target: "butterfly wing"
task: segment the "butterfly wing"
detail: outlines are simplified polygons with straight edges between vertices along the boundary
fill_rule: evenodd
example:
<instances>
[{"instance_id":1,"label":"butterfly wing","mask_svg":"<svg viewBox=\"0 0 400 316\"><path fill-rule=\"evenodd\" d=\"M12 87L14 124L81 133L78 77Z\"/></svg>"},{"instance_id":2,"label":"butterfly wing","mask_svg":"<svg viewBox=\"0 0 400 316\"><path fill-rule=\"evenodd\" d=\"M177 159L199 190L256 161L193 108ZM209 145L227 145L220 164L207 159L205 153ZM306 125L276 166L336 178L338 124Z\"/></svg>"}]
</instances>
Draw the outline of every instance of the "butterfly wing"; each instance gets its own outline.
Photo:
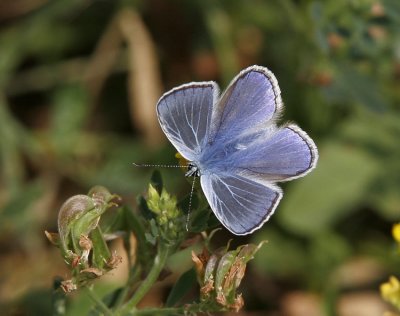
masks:
<instances>
[{"instance_id":1,"label":"butterfly wing","mask_svg":"<svg viewBox=\"0 0 400 316\"><path fill-rule=\"evenodd\" d=\"M235 140L237 136L251 133L253 128L257 128L276 118L282 109L282 102L280 94L280 90L275 77L267 68L258 66L252 66L242 71L231 83L214 107L213 111L210 138L215 143L223 144Z\"/></svg>"},{"instance_id":2,"label":"butterfly wing","mask_svg":"<svg viewBox=\"0 0 400 316\"><path fill-rule=\"evenodd\" d=\"M281 128L276 127L275 121L283 107L280 95L280 90L275 77L268 69L258 66L253 66L244 70L234 79L218 102L214 106L210 133L211 145L205 150L200 159L203 169L219 173L228 171L233 174L237 174L263 183L290 180L305 175L315 167L318 158L318 154L315 144L307 134L294 124Z\"/></svg>"},{"instance_id":3,"label":"butterfly wing","mask_svg":"<svg viewBox=\"0 0 400 316\"><path fill-rule=\"evenodd\" d=\"M205 145L208 140L209 130L211 119L213 103L217 98L219 91L218 86L213 82L204 82L200 83L190 83L173 89L162 96L157 104L157 112L159 121L162 129L170 141L184 158L190 161L195 161L200 154Z\"/></svg>"},{"instance_id":4,"label":"butterfly wing","mask_svg":"<svg viewBox=\"0 0 400 316\"><path fill-rule=\"evenodd\" d=\"M264 182L288 181L305 175L315 168L318 158L318 151L312 139L302 130L296 125L292 124L282 128L266 131L270 135L261 136L246 147L244 146L230 157L228 162L232 167L232 172L237 173L245 177Z\"/></svg>"},{"instance_id":5,"label":"butterfly wing","mask_svg":"<svg viewBox=\"0 0 400 316\"><path fill-rule=\"evenodd\" d=\"M201 176L201 186L211 208L218 219L228 230L237 235L246 235L261 227L269 218L272 215L282 196L280 188L276 187L271 184L267 186L238 175L223 175L209 174Z\"/></svg>"}]
</instances>

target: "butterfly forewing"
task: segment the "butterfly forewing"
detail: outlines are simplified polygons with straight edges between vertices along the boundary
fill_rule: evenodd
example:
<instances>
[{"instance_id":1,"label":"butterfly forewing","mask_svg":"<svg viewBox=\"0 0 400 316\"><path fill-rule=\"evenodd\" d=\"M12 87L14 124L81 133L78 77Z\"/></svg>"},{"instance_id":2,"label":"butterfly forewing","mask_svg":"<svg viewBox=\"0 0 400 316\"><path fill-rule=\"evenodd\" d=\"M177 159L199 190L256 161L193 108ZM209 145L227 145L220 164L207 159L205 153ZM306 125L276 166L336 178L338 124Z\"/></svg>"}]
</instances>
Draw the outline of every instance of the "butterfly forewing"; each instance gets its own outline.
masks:
<instances>
[{"instance_id":1,"label":"butterfly forewing","mask_svg":"<svg viewBox=\"0 0 400 316\"><path fill-rule=\"evenodd\" d=\"M213 82L206 82L202 83L194 83L181 86L170 91L162 96L157 105L157 111L160 124L167 137L184 158L190 161L196 161L198 158L208 139L208 135L211 122L212 107L218 91L217 85Z\"/></svg>"},{"instance_id":2,"label":"butterfly forewing","mask_svg":"<svg viewBox=\"0 0 400 316\"><path fill-rule=\"evenodd\" d=\"M270 71L263 67L253 66L242 71L231 83L215 106L213 114L212 125L210 136L211 140L222 146L225 143L234 140L239 135L249 132L252 128L257 127L263 124L264 126L280 112L282 104L279 87L274 76Z\"/></svg>"}]
</instances>

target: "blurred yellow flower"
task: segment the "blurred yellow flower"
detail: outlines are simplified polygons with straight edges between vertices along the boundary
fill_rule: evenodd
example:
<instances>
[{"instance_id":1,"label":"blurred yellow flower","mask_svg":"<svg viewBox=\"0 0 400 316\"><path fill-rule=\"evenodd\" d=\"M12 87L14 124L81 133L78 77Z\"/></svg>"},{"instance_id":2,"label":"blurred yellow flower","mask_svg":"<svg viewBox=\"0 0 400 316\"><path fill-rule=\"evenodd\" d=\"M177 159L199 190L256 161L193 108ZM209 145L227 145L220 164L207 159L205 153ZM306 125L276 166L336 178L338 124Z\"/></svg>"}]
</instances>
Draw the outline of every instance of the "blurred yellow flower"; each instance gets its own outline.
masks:
<instances>
[{"instance_id":1,"label":"blurred yellow flower","mask_svg":"<svg viewBox=\"0 0 400 316\"><path fill-rule=\"evenodd\" d=\"M400 223L396 223L398 224L393 225L392 232L393 237L399 244L400 242Z\"/></svg>"},{"instance_id":2,"label":"blurred yellow flower","mask_svg":"<svg viewBox=\"0 0 400 316\"><path fill-rule=\"evenodd\" d=\"M397 308L400 309L400 284L399 280L395 277L391 275L388 282L381 284L380 289L383 299L389 302Z\"/></svg>"}]
</instances>

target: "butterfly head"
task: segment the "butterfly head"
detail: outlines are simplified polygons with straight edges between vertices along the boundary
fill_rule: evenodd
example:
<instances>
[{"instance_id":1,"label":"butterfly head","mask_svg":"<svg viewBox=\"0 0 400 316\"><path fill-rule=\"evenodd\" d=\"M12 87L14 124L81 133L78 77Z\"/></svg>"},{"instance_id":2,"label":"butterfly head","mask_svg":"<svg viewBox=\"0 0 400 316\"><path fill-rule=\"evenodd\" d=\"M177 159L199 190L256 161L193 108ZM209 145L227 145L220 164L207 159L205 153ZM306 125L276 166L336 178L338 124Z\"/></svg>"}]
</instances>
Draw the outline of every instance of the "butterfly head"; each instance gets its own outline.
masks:
<instances>
[{"instance_id":1,"label":"butterfly head","mask_svg":"<svg viewBox=\"0 0 400 316\"><path fill-rule=\"evenodd\" d=\"M202 174L200 174L200 170L198 166L194 163L193 162L189 162L189 164L187 166L187 172L185 174L186 177L191 177L189 176L198 177Z\"/></svg>"}]
</instances>

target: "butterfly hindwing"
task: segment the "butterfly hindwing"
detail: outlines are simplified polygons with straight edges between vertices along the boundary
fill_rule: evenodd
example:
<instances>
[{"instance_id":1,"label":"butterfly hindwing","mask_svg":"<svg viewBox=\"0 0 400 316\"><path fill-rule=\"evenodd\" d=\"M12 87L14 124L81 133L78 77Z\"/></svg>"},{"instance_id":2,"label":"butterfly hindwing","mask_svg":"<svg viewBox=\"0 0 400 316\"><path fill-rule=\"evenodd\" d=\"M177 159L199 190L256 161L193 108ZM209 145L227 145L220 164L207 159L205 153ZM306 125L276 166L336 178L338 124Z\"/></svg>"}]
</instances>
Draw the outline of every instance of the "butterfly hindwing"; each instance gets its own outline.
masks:
<instances>
[{"instance_id":1,"label":"butterfly hindwing","mask_svg":"<svg viewBox=\"0 0 400 316\"><path fill-rule=\"evenodd\" d=\"M230 160L233 165L234 171L247 177L254 178L269 182L286 181L303 176L309 172L315 167L318 157L318 153L315 144L309 136L296 125L292 124L285 127L270 132L270 135L261 137L242 150L235 152Z\"/></svg>"},{"instance_id":2,"label":"butterfly hindwing","mask_svg":"<svg viewBox=\"0 0 400 316\"><path fill-rule=\"evenodd\" d=\"M272 185L268 186L264 185L238 175L224 175L210 174L201 176L201 185L204 193L213 211L218 219L228 230L237 235L243 235L248 234L259 228L272 215L282 196L282 192L279 188Z\"/></svg>"}]
</instances>

